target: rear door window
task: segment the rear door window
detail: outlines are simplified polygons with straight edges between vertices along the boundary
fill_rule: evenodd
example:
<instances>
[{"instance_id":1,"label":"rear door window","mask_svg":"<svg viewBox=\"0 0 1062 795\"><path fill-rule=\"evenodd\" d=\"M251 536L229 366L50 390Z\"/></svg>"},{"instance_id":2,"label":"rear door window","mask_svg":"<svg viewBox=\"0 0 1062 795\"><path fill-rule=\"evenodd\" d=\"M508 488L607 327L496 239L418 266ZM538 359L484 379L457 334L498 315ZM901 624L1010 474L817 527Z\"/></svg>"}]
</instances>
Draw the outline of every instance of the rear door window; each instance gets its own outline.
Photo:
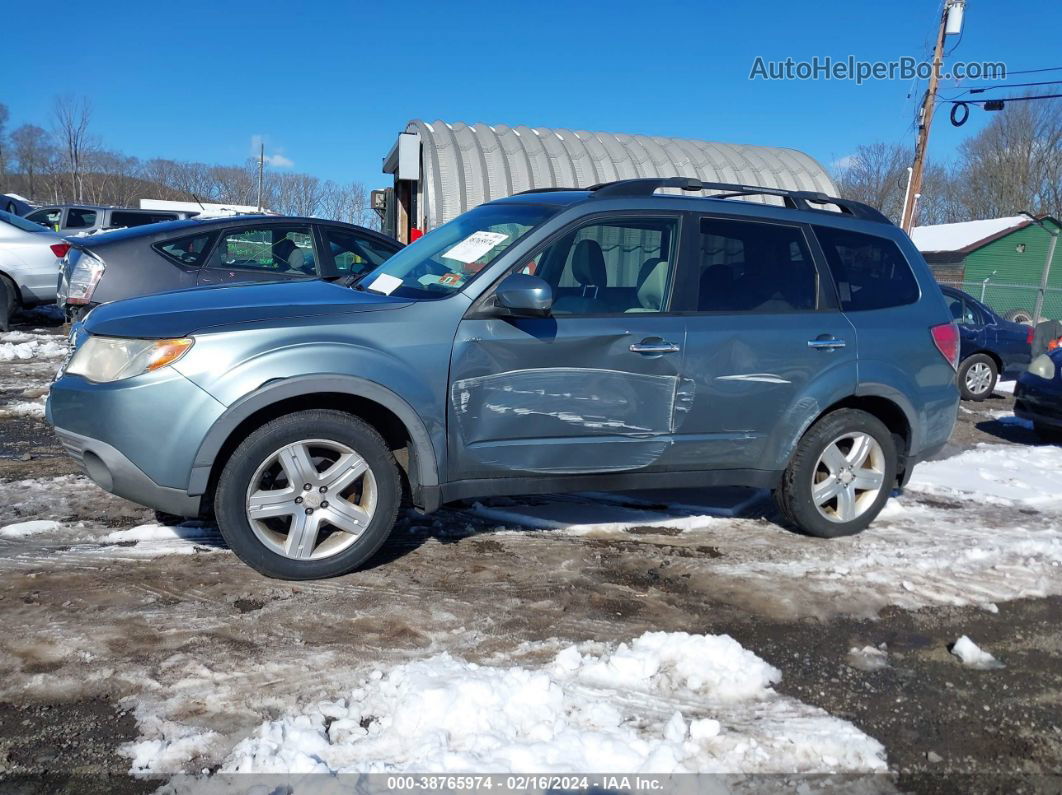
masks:
<instances>
[{"instance_id":1,"label":"rear door window","mask_svg":"<svg viewBox=\"0 0 1062 795\"><path fill-rule=\"evenodd\" d=\"M65 228L72 229L83 229L92 227L96 224L97 216L97 211L84 208L69 208L67 212L67 220Z\"/></svg>"},{"instance_id":2,"label":"rear door window","mask_svg":"<svg viewBox=\"0 0 1062 795\"><path fill-rule=\"evenodd\" d=\"M225 231L208 260L208 267L223 269L241 269L267 271L292 276L317 274L316 259L310 225L263 225Z\"/></svg>"},{"instance_id":3,"label":"rear door window","mask_svg":"<svg viewBox=\"0 0 1062 795\"><path fill-rule=\"evenodd\" d=\"M920 295L919 287L909 264L895 243L885 238L829 227L815 227L815 233L821 244L836 283L842 310L847 312L882 309L915 303Z\"/></svg>"},{"instance_id":4,"label":"rear door window","mask_svg":"<svg viewBox=\"0 0 1062 795\"><path fill-rule=\"evenodd\" d=\"M696 309L703 312L787 312L816 310L818 295L818 275L803 230L797 226L783 224L701 217L697 304Z\"/></svg>"}]
</instances>

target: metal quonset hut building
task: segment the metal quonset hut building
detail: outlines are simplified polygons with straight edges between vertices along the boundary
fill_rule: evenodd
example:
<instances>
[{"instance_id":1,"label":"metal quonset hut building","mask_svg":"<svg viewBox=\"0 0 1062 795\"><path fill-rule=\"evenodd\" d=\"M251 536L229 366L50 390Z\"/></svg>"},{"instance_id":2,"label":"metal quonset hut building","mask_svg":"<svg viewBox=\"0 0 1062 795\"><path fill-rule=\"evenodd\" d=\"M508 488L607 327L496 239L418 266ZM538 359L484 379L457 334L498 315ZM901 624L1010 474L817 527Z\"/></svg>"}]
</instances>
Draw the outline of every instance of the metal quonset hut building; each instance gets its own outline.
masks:
<instances>
[{"instance_id":1,"label":"metal quonset hut building","mask_svg":"<svg viewBox=\"0 0 1062 795\"><path fill-rule=\"evenodd\" d=\"M384 160L383 171L394 176L393 196L388 196L384 229L406 243L414 229L426 232L485 202L535 188L582 187L618 179L660 176L688 176L710 181L816 191L836 196L836 188L821 165L811 157L793 149L717 143L691 139L521 126L410 121ZM757 201L774 201L764 196Z\"/></svg>"}]
</instances>

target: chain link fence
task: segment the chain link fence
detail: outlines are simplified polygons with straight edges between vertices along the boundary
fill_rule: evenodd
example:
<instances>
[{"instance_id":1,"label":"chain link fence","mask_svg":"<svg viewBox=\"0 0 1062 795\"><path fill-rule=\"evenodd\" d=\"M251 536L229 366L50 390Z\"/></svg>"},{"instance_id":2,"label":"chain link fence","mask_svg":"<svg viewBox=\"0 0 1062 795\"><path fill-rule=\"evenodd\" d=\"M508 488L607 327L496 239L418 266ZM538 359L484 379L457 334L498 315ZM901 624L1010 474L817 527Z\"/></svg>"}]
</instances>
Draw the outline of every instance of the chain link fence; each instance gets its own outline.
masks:
<instances>
[{"instance_id":1,"label":"chain link fence","mask_svg":"<svg viewBox=\"0 0 1062 795\"><path fill-rule=\"evenodd\" d=\"M1018 322L1032 323L1040 289L1039 284L1014 284L985 280L960 282L950 281L940 281L941 284L957 288L978 299L1006 319ZM1062 319L1062 288L1048 287L1044 291L1041 316L1038 320Z\"/></svg>"}]
</instances>

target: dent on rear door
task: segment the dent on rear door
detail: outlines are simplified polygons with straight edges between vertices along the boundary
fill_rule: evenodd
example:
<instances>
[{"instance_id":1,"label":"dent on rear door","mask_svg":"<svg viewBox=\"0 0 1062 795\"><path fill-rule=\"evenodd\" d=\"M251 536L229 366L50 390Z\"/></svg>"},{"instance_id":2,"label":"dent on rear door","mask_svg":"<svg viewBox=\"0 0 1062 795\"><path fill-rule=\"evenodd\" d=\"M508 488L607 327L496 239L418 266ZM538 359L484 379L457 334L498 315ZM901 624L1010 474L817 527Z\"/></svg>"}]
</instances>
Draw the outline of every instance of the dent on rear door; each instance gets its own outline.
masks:
<instances>
[{"instance_id":1,"label":"dent on rear door","mask_svg":"<svg viewBox=\"0 0 1062 795\"><path fill-rule=\"evenodd\" d=\"M629 345L642 337L617 327L612 333L562 336L547 341L518 331L498 341L460 334L455 350L454 379L450 391L451 415L460 446L455 451L465 475L519 471L536 472L586 473L640 469L656 463L673 446L675 433L689 411L693 397L693 383L681 377L681 355L644 358L629 351Z\"/></svg>"}]
</instances>

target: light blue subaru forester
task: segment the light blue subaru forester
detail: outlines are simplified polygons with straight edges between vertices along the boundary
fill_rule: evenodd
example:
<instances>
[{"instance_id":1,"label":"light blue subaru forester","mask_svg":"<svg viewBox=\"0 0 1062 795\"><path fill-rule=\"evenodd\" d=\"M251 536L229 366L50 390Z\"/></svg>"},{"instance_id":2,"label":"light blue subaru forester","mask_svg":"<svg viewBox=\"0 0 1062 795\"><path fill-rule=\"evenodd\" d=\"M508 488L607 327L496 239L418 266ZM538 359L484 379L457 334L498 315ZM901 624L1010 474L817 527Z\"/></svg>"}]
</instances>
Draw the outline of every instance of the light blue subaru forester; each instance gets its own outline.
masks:
<instances>
[{"instance_id":1,"label":"light blue subaru forester","mask_svg":"<svg viewBox=\"0 0 1062 795\"><path fill-rule=\"evenodd\" d=\"M786 521L817 537L843 536L864 530L917 463L945 445L956 419L958 335L938 286L910 240L876 210L821 194L674 179L629 179L579 190L529 192L480 206L437 229L359 279L194 289L101 305L78 327L75 351L51 389L47 413L62 443L105 490L173 515L214 517L227 543L245 562L269 576L303 580L344 574L364 563L387 538L404 495L423 512L452 500L493 495L735 484L771 489ZM734 200L752 195L773 197L774 205ZM681 189L697 195L659 195L659 188Z\"/></svg>"}]
</instances>

